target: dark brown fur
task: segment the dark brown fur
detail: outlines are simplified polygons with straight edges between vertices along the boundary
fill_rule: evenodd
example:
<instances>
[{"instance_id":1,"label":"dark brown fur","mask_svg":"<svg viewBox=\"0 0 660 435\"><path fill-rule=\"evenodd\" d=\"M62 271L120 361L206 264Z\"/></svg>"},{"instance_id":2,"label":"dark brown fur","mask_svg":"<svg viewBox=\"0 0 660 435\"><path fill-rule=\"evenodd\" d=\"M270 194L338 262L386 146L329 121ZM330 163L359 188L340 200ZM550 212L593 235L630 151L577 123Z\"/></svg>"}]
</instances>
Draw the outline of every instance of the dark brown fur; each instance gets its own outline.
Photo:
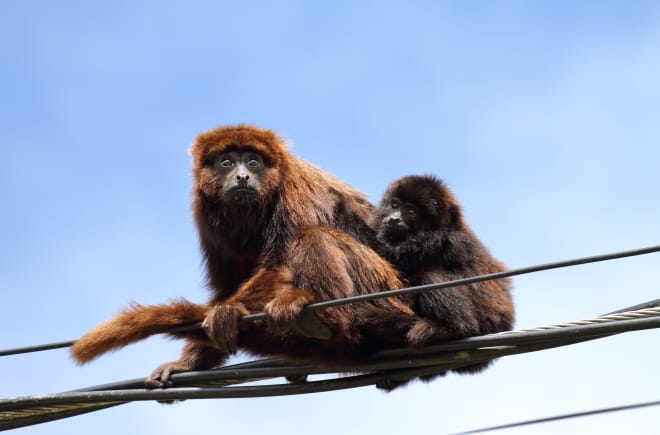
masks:
<instances>
[{"instance_id":1,"label":"dark brown fur","mask_svg":"<svg viewBox=\"0 0 660 435\"><path fill-rule=\"evenodd\" d=\"M331 339L321 339L303 330L295 322L305 304L402 287L398 272L365 244L373 237L366 222L373 208L362 194L327 173L289 153L283 141L273 131L240 125L215 129L198 136L192 147L194 183L193 192L193 210L212 294L209 306L190 309L184 301L162 306L136 306L101 325L80 339L73 348L74 357L83 363L101 354L179 324L202 320L206 336L196 333L174 334L190 338L179 361L163 364L152 373L147 382L151 386L168 385L171 373L207 369L221 363L239 347L260 355L282 355L290 358L325 363L359 362L373 351L385 347L405 344L406 333L415 319L408 300L392 298L317 311L317 316L331 331ZM257 153L264 158L264 169L249 176L250 185L232 197L227 187L236 181L218 168L217 156L228 151ZM254 322L247 332L239 334L238 319L245 314L266 311L268 322Z\"/></svg>"},{"instance_id":2,"label":"dark brown fur","mask_svg":"<svg viewBox=\"0 0 660 435\"><path fill-rule=\"evenodd\" d=\"M389 186L370 220L371 225L377 233L378 251L401 271L410 285L419 285L442 282L507 270L504 265L493 257L464 221L460 204L443 182L431 176L408 176L396 181ZM409 342L414 345L422 345L433 339L456 339L510 330L514 321L514 309L510 292L511 282L507 279L500 279L416 294L413 303L414 311L426 319L417 323L408 333ZM487 367L488 362L454 370L463 373L475 373Z\"/></svg>"}]
</instances>

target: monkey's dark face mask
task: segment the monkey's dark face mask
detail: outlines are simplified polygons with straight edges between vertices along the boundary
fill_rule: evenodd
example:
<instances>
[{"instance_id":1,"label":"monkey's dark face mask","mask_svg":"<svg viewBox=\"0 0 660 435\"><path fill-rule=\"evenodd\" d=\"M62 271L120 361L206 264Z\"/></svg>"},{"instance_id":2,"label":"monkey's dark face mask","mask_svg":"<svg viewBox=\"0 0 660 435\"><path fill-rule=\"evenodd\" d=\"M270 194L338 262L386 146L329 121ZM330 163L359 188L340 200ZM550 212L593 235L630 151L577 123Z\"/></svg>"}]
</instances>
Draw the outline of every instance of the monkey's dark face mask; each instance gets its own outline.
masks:
<instances>
[{"instance_id":1,"label":"monkey's dark face mask","mask_svg":"<svg viewBox=\"0 0 660 435\"><path fill-rule=\"evenodd\" d=\"M223 180L222 196L225 201L233 205L244 206L259 204L261 195L261 181L266 166L261 155L252 151L230 151L219 154L216 158L214 165L215 170Z\"/></svg>"},{"instance_id":2,"label":"monkey's dark face mask","mask_svg":"<svg viewBox=\"0 0 660 435\"><path fill-rule=\"evenodd\" d=\"M380 242L384 242L392 246L395 246L413 235L418 229L417 221L420 210L412 204L407 204L392 200L389 204L381 206L381 213L378 214L381 216L380 224L377 228L377 236Z\"/></svg>"},{"instance_id":3,"label":"monkey's dark face mask","mask_svg":"<svg viewBox=\"0 0 660 435\"><path fill-rule=\"evenodd\" d=\"M390 223L384 223L377 235L379 241L384 242L389 245L395 246L403 241L407 238L408 231L406 226L402 223Z\"/></svg>"}]
</instances>

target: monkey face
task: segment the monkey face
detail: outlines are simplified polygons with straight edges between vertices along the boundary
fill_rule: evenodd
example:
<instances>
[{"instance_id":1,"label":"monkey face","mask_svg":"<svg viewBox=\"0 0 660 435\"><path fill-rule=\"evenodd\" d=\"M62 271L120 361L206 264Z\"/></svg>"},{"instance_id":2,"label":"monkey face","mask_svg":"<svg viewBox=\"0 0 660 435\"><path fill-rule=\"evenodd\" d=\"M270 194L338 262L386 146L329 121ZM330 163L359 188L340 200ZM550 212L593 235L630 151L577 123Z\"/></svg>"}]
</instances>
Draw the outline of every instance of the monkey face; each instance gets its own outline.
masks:
<instances>
[{"instance_id":1,"label":"monkey face","mask_svg":"<svg viewBox=\"0 0 660 435\"><path fill-rule=\"evenodd\" d=\"M260 197L259 194L262 188L262 180L266 166L263 158L259 153L252 151L229 151L218 154L215 158L213 164L214 169L222 180L222 184L221 193L224 200L229 203L237 205L244 205L258 202Z\"/></svg>"},{"instance_id":2,"label":"monkey face","mask_svg":"<svg viewBox=\"0 0 660 435\"><path fill-rule=\"evenodd\" d=\"M407 238L414 242L419 233L424 232L441 230L460 230L465 227L460 206L458 202L442 181L432 176L421 176L414 175L404 177L394 182L388 187L378 208L372 217L371 226L376 230L379 240L393 246L401 243Z\"/></svg>"},{"instance_id":3,"label":"monkey face","mask_svg":"<svg viewBox=\"0 0 660 435\"><path fill-rule=\"evenodd\" d=\"M190 150L193 158L193 173L195 181L193 192L198 204L211 207L205 211L215 215L219 212L233 212L242 213L248 209L255 210L264 210L277 199L287 170L288 155L286 151L286 145L274 132L243 125L232 127L221 127L198 135Z\"/></svg>"},{"instance_id":4,"label":"monkey face","mask_svg":"<svg viewBox=\"0 0 660 435\"><path fill-rule=\"evenodd\" d=\"M374 214L375 218L373 226L376 230L378 240L389 245L396 245L413 235L420 229L420 222L423 212L420 208L414 204L403 202L396 198L386 198L376 210Z\"/></svg>"}]
</instances>

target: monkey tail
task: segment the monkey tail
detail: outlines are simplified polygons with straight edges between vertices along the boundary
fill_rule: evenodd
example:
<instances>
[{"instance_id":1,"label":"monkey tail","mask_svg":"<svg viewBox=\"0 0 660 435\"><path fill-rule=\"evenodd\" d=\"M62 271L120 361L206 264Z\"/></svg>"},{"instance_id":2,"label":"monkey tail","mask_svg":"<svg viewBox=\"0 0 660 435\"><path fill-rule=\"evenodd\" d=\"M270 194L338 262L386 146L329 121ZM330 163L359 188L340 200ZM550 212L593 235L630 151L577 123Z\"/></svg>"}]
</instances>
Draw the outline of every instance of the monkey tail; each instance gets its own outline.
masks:
<instances>
[{"instance_id":1,"label":"monkey tail","mask_svg":"<svg viewBox=\"0 0 660 435\"><path fill-rule=\"evenodd\" d=\"M115 350L148 337L155 334L168 332L170 336L204 341L205 336L202 331L196 330L177 332L170 332L172 328L203 321L208 310L207 306L192 303L183 299L160 305L143 305L134 303L113 318L97 326L79 339L71 346L72 357L79 363L84 364L111 350Z\"/></svg>"}]
</instances>

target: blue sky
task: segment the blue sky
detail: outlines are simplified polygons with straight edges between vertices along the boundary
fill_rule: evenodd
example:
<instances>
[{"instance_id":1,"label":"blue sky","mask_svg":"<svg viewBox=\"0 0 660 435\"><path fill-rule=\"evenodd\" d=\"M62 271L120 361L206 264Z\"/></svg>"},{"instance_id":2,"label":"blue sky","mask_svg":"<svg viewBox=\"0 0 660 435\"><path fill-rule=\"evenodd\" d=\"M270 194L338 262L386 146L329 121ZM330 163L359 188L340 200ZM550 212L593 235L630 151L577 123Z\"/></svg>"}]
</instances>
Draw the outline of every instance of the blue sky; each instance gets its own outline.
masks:
<instances>
[{"instance_id":1,"label":"blue sky","mask_svg":"<svg viewBox=\"0 0 660 435\"><path fill-rule=\"evenodd\" d=\"M0 292L0 348L73 339L133 301L159 303L178 296L202 302L207 296L190 208L190 163L187 149L196 134L219 125L243 122L274 129L290 140L293 152L340 177L376 201L389 182L408 173L433 173L446 180L462 202L469 223L496 256L512 267L660 244L660 121L660 6L655 2L484 1L478 2L241 2L59 2L7 0L0 3L0 204ZM575 411L658 399L656 331L645 331L539 353L504 358L480 376L452 376L386 395L372 388L297 397L191 401L168 407L153 403L133 404L17 431L21 434L132 433L174 434L192 430L274 434L403 433L438 434ZM660 297L655 280L659 256L655 255L532 275L514 279L519 328L584 318ZM0 358L0 397L53 392L147 375L158 363L177 358L182 344L156 337L78 368L64 350ZM618 433L623 425L632 433L651 433L658 422L655 408L500 432L505 434Z\"/></svg>"}]
</instances>

